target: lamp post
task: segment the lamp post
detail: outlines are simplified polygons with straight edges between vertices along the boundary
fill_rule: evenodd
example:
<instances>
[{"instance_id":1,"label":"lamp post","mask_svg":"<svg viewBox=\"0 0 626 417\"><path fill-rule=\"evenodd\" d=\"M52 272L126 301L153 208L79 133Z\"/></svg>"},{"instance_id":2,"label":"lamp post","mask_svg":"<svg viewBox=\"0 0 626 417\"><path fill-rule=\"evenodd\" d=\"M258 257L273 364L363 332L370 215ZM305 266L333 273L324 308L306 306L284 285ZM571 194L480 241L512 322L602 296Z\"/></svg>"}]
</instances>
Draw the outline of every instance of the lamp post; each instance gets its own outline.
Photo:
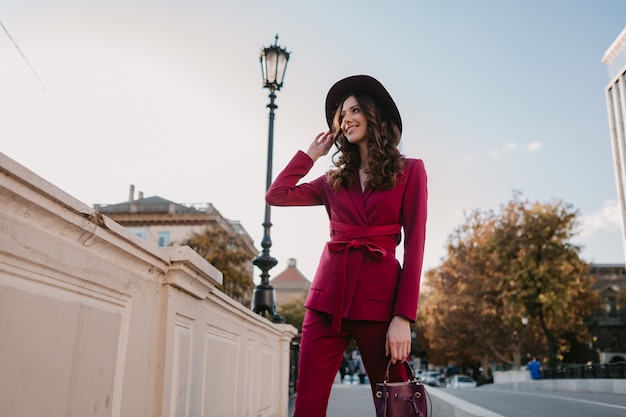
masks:
<instances>
[{"instance_id":1,"label":"lamp post","mask_svg":"<svg viewBox=\"0 0 626 417\"><path fill-rule=\"evenodd\" d=\"M266 183L266 191L268 190L272 182L273 139L274 113L277 106L275 102L276 97L275 92L280 90L282 86L286 68L290 53L284 48L278 46L278 35L276 35L274 45L264 48L260 54L260 60L264 83L263 87L269 89L269 126ZM275 266L278 261L270 255L270 249L272 244L270 235L271 221L271 207L265 203L264 234L261 244L263 249L261 254L253 260L253 264L261 269L261 283L254 288L253 311L264 316L267 311L274 323L284 323L284 318L277 313L274 298L274 290L269 281L269 270Z\"/></svg>"},{"instance_id":2,"label":"lamp post","mask_svg":"<svg viewBox=\"0 0 626 417\"><path fill-rule=\"evenodd\" d=\"M529 321L529 317L527 315L523 315L521 318L521 322L523 326L523 332L522 347L525 348L527 344L527 329ZM530 359L530 354L526 348L526 352L524 356L526 364L527 365Z\"/></svg>"}]
</instances>

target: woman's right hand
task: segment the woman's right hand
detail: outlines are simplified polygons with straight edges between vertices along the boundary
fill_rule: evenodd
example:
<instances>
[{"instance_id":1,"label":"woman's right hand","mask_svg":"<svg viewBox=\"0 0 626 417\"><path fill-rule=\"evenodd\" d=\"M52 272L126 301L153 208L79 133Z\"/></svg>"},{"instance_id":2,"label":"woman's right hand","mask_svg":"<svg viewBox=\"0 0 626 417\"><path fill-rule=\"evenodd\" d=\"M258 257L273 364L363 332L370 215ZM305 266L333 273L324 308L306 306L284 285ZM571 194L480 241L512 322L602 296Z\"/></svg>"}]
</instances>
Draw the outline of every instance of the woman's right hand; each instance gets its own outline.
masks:
<instances>
[{"instance_id":1,"label":"woman's right hand","mask_svg":"<svg viewBox=\"0 0 626 417\"><path fill-rule=\"evenodd\" d=\"M315 162L318 158L327 154L332 146L334 142L334 134L330 131L326 131L328 132L318 134L315 139L310 145L306 153Z\"/></svg>"}]
</instances>

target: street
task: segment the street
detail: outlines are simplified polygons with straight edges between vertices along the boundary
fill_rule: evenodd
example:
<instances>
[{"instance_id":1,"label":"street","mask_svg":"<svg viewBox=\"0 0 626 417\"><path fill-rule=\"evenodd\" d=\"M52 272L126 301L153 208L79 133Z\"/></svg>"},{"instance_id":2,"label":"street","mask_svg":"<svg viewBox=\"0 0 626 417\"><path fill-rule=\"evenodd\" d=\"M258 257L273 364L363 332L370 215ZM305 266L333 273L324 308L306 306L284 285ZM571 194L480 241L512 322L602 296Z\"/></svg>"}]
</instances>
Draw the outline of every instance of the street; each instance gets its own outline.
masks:
<instances>
[{"instance_id":1,"label":"street","mask_svg":"<svg viewBox=\"0 0 626 417\"><path fill-rule=\"evenodd\" d=\"M626 396L622 395L578 392L560 392L548 391L536 392L495 389L487 385L476 389L445 389L445 392L464 400L507 417L615 417L623 417L626 413Z\"/></svg>"},{"instance_id":2,"label":"street","mask_svg":"<svg viewBox=\"0 0 626 417\"><path fill-rule=\"evenodd\" d=\"M461 389L439 388L444 392L498 414L507 417L623 417L626 413L626 395L577 392L562 392L546 391L538 392L497 389L487 385L479 388L469 389ZM332 390L327 416L332 417L374 417L374 410L369 387L365 385L351 385L335 384ZM290 417L294 411L290 406ZM433 415L433 417L446 417Z\"/></svg>"}]
</instances>

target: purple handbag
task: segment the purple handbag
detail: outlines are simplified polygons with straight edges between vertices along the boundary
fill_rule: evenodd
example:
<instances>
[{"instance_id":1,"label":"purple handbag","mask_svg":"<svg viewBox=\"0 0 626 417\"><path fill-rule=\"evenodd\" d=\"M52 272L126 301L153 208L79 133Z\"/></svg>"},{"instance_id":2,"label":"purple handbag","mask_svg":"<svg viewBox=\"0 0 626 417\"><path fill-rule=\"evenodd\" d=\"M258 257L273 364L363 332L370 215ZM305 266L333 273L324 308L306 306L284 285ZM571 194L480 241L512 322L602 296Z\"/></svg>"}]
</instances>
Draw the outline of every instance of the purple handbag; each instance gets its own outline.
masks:
<instances>
[{"instance_id":1,"label":"purple handbag","mask_svg":"<svg viewBox=\"0 0 626 417\"><path fill-rule=\"evenodd\" d=\"M427 393L424 385L416 376L409 362L405 360L404 365L406 369L409 381L389 383L389 371L391 362L388 363L384 381L376 384L376 388L374 401L376 410L376 417L427 417L428 406L427 403Z\"/></svg>"}]
</instances>

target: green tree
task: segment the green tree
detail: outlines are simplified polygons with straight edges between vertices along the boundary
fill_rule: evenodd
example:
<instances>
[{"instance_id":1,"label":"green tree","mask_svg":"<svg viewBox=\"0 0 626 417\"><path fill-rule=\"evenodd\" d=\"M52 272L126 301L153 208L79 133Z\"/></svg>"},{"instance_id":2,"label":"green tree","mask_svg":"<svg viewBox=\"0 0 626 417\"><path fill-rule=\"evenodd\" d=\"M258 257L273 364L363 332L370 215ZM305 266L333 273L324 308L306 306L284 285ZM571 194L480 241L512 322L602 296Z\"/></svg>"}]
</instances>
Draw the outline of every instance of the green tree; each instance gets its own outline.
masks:
<instances>
[{"instance_id":1,"label":"green tree","mask_svg":"<svg viewBox=\"0 0 626 417\"><path fill-rule=\"evenodd\" d=\"M519 367L522 350L547 357L550 366L555 366L560 353L570 348L564 334L574 334L582 340L587 330L583 323L584 317L594 312L599 304L598 294L591 290L592 280L587 273L587 266L579 257L579 248L571 243L577 227L577 212L569 205L557 200L546 204L521 200L519 194L515 194L513 199L497 213L476 211L467 217L465 223L453 231L448 240L447 256L439 267L426 272L425 288L429 293L420 309L420 316L431 351L439 360L472 362L481 361L485 364L491 358Z\"/></svg>"},{"instance_id":2,"label":"green tree","mask_svg":"<svg viewBox=\"0 0 626 417\"><path fill-rule=\"evenodd\" d=\"M251 307L251 303L254 286L251 271L251 260L249 252L245 249L243 244L235 234L231 234L219 226L210 226L200 233L195 233L188 239L182 243L192 248L216 268L223 273L223 284L218 288L232 298L247 307Z\"/></svg>"},{"instance_id":3,"label":"green tree","mask_svg":"<svg viewBox=\"0 0 626 417\"><path fill-rule=\"evenodd\" d=\"M299 333L303 332L302 331L302 325L304 318L305 310L304 303L306 297L302 297L300 298L296 298L277 307L277 313L281 315L285 318L285 322L292 325L297 328Z\"/></svg>"}]
</instances>

